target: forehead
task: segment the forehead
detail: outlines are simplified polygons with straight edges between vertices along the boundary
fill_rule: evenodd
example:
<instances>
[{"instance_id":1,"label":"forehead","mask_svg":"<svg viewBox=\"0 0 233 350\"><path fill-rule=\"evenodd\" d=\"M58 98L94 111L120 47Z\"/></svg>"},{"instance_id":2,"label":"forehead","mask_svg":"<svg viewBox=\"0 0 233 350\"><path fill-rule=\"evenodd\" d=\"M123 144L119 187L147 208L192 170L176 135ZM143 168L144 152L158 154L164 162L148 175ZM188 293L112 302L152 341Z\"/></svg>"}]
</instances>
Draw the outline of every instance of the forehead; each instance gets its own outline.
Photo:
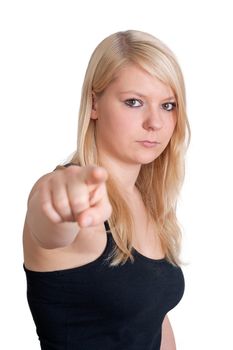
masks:
<instances>
[{"instance_id":1,"label":"forehead","mask_svg":"<svg viewBox=\"0 0 233 350\"><path fill-rule=\"evenodd\" d=\"M161 98L165 98L169 96L175 96L170 86L166 85L160 80L157 77L153 76L141 68L137 66L132 64L133 65L128 65L120 69L113 80L107 88L110 91L121 93L131 91L136 91L141 93L141 95L158 97Z\"/></svg>"}]
</instances>

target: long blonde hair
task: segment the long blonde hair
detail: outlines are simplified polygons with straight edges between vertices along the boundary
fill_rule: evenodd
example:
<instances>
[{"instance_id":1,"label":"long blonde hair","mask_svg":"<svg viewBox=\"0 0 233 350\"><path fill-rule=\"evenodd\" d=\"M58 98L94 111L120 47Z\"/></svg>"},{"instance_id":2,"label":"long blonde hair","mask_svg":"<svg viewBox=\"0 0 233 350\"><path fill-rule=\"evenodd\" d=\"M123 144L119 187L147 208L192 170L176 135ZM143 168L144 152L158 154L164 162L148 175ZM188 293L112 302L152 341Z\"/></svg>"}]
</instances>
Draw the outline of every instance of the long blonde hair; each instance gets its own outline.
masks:
<instances>
[{"instance_id":1,"label":"long blonde hair","mask_svg":"<svg viewBox=\"0 0 233 350\"><path fill-rule=\"evenodd\" d=\"M153 76L157 77L161 81L171 87L177 102L177 122L172 136L165 150L151 163L141 166L140 172L135 185L140 192L147 211L154 222L155 231L159 234L164 252L168 261L175 265L180 265L181 230L176 215L177 200L184 178L184 158L190 139L190 129L186 113L186 106L185 87L182 73L176 58L170 49L158 39L147 33L134 30L129 30L115 33L107 37L96 47L89 61L83 85L79 115L77 148L70 161L82 166L91 165L101 165L98 157L95 139L95 121L90 118L92 107L92 91L98 96L102 93L124 65L131 63L136 64ZM122 196L116 184L110 174L107 184L108 195L113 209L112 214L108 221L116 245L111 257L111 266L125 263L129 258L133 262L132 247L132 235L133 219L127 203Z\"/></svg>"}]
</instances>

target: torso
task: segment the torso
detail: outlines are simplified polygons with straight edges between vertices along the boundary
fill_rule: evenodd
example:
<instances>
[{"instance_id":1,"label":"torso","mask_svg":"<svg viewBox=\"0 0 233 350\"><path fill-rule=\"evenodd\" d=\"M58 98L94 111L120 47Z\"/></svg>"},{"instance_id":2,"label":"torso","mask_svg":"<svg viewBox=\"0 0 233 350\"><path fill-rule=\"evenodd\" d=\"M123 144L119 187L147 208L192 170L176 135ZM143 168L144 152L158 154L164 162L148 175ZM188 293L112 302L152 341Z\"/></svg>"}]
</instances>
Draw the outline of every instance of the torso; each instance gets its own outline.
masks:
<instances>
[{"instance_id":1,"label":"torso","mask_svg":"<svg viewBox=\"0 0 233 350\"><path fill-rule=\"evenodd\" d=\"M152 219L148 217L146 209L140 196L138 195L135 199L130 201L131 205L131 210L133 217L134 227L133 236L133 240L132 244L135 249L145 256L154 259L159 259L164 258L164 254L159 236L155 229L155 226Z\"/></svg>"},{"instance_id":2,"label":"torso","mask_svg":"<svg viewBox=\"0 0 233 350\"><path fill-rule=\"evenodd\" d=\"M104 224L94 227L81 229L72 244L66 247L49 250L40 247L32 237L26 224L25 223L24 232L24 262L26 267L31 270L38 271L49 271L65 269L82 266L97 259L101 254L104 251L107 241L106 233ZM144 256L154 259L160 259L164 257L164 254L158 234L156 234L152 220L147 220L146 210L140 197L136 196L131 202L131 210L135 226L133 234L133 247Z\"/></svg>"}]
</instances>

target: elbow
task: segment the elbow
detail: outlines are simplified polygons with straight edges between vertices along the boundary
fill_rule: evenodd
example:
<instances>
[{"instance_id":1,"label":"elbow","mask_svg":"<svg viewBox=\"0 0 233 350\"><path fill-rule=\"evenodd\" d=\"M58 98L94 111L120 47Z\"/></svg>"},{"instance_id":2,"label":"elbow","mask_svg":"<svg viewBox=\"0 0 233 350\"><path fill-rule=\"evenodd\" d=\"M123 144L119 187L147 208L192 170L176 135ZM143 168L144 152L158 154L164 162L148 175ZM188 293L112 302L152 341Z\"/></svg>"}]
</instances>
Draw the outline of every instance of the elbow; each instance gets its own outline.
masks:
<instances>
[{"instance_id":1,"label":"elbow","mask_svg":"<svg viewBox=\"0 0 233 350\"><path fill-rule=\"evenodd\" d=\"M162 327L162 333L161 346L160 350L176 350L176 347L174 334L168 316L166 315L163 322Z\"/></svg>"}]
</instances>

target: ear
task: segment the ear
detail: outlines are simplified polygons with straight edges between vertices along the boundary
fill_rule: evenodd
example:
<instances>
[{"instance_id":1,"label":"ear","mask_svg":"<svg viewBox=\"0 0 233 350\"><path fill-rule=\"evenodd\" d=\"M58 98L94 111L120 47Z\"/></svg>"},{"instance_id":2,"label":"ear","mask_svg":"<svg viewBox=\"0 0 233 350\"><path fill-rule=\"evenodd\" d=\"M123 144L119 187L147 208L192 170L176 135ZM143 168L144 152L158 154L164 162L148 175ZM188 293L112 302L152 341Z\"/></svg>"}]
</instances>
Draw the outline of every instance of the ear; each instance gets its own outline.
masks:
<instances>
[{"instance_id":1,"label":"ear","mask_svg":"<svg viewBox=\"0 0 233 350\"><path fill-rule=\"evenodd\" d=\"M92 106L91 115L91 119L95 119L94 120L98 119L97 112L97 104L96 100L97 100L96 94L92 91Z\"/></svg>"}]
</instances>

